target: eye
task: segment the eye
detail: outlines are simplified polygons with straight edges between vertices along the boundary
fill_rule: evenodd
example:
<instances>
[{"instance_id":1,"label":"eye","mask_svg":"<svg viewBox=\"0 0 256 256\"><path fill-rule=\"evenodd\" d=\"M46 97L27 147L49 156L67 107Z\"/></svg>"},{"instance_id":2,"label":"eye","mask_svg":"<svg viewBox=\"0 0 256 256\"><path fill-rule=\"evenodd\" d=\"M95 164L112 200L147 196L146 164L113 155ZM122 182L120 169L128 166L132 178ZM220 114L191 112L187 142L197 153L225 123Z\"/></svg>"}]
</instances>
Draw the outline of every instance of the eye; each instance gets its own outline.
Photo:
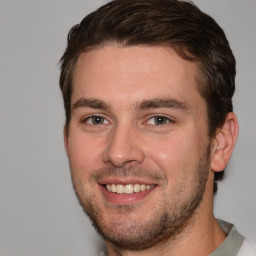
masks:
<instances>
[{"instance_id":1,"label":"eye","mask_svg":"<svg viewBox=\"0 0 256 256\"><path fill-rule=\"evenodd\" d=\"M147 121L148 124L153 125L164 125L168 123L172 122L172 120L164 116L155 116L151 118Z\"/></svg>"},{"instance_id":2,"label":"eye","mask_svg":"<svg viewBox=\"0 0 256 256\"><path fill-rule=\"evenodd\" d=\"M105 124L109 124L109 121L105 118L101 116L95 115L93 116L88 117L82 122L84 122L90 125L98 125Z\"/></svg>"}]
</instances>

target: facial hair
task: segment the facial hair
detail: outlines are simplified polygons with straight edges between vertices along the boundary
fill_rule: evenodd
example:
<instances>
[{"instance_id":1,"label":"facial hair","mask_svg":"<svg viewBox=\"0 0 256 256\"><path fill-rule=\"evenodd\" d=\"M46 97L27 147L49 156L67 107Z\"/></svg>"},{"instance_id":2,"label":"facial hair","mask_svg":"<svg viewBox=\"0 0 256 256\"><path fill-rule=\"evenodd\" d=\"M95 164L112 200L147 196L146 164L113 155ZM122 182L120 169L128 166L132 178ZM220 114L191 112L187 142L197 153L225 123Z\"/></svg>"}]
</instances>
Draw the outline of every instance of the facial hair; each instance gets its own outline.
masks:
<instances>
[{"instance_id":1,"label":"facial hair","mask_svg":"<svg viewBox=\"0 0 256 256\"><path fill-rule=\"evenodd\" d=\"M72 174L72 180L74 189L81 206L89 217L94 227L104 240L108 241L118 248L124 250L144 250L164 243L168 240L175 240L183 230L194 221L196 210L202 200L204 193L209 172L210 162L210 144L207 149L198 161L196 170L191 170L194 174L191 180L188 179L179 184L172 190L171 194L167 194L165 190L168 183L167 177L162 170L151 171L133 167L115 168L109 168L93 171L88 183L91 184L102 178L110 176L121 177L149 177L153 180L157 180L161 187L164 200L159 202L157 206L152 208L152 217L150 221L128 221L129 214L134 210L134 205L117 205L113 211L121 216L120 220L116 218L112 220L111 224L107 224L103 219L104 210L98 205L95 192L88 190L85 191L86 183L78 180ZM123 216L127 216L127 222L123 220ZM184 198L184 191L188 191L189 189L190 193L186 193ZM70 164L71 172L73 174L72 166Z\"/></svg>"}]
</instances>

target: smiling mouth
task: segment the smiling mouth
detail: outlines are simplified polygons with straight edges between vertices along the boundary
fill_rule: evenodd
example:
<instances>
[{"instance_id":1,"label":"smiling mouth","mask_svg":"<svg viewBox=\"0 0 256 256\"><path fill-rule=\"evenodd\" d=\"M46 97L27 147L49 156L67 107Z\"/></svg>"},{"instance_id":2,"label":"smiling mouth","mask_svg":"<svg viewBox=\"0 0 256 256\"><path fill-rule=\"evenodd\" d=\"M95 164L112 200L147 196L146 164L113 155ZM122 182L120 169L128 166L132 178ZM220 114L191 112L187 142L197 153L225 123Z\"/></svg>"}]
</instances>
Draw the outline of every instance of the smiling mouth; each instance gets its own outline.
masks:
<instances>
[{"instance_id":1,"label":"smiling mouth","mask_svg":"<svg viewBox=\"0 0 256 256\"><path fill-rule=\"evenodd\" d=\"M106 184L105 186L106 190L113 193L122 194L130 194L142 192L150 190L156 186L154 185L136 184L129 184L125 185L119 184Z\"/></svg>"}]
</instances>

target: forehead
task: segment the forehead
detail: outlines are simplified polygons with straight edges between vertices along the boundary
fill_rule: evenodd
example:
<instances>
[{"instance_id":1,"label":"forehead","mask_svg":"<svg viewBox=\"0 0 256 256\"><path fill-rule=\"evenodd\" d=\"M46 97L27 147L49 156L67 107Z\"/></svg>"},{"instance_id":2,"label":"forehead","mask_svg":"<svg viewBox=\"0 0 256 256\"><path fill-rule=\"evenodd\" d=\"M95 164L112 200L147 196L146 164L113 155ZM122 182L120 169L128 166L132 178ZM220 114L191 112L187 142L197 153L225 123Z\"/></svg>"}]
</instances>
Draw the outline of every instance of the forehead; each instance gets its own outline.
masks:
<instances>
[{"instance_id":1,"label":"forehead","mask_svg":"<svg viewBox=\"0 0 256 256\"><path fill-rule=\"evenodd\" d=\"M173 97L178 99L187 98L194 94L200 96L197 87L198 68L195 63L187 61L178 56L174 50L170 48L158 46L127 46L109 45L91 51L82 53L79 57L76 65L73 77L73 92L71 101L77 100L80 96L92 98L98 97L103 98L111 93L115 96L115 100L124 100L129 94L138 100L149 97ZM171 95L166 95L167 92Z\"/></svg>"}]
</instances>

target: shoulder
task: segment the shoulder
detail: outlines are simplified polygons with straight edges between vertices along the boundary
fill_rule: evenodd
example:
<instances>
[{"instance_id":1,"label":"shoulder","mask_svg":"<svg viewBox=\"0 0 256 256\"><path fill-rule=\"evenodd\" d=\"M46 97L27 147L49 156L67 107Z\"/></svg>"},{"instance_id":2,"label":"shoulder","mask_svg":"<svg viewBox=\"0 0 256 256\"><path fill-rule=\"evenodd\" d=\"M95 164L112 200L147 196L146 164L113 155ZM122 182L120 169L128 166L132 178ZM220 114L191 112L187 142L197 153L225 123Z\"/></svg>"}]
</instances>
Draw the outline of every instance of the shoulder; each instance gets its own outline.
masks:
<instances>
[{"instance_id":1,"label":"shoulder","mask_svg":"<svg viewBox=\"0 0 256 256\"><path fill-rule=\"evenodd\" d=\"M107 251L103 251L96 256L108 256Z\"/></svg>"},{"instance_id":2,"label":"shoulder","mask_svg":"<svg viewBox=\"0 0 256 256\"><path fill-rule=\"evenodd\" d=\"M245 239L237 255L238 256L256 256L256 244L254 244L254 245L247 240Z\"/></svg>"}]
</instances>

